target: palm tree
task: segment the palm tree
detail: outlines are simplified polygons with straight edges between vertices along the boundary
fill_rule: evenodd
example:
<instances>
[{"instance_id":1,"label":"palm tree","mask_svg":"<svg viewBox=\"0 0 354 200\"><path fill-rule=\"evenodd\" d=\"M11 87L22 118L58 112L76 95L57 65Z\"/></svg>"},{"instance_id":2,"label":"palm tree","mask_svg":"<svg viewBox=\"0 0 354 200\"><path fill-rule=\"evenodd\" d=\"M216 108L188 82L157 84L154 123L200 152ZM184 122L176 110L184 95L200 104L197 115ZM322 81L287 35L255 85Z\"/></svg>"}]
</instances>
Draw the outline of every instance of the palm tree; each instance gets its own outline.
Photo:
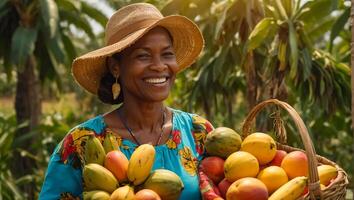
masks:
<instances>
[{"instance_id":1,"label":"palm tree","mask_svg":"<svg viewBox=\"0 0 354 200\"><path fill-rule=\"evenodd\" d=\"M28 137L20 146L16 146L17 149L23 149L31 152L31 145L35 137L31 137L31 133L39 123L41 112L41 88L46 83L55 81L60 88L61 76L64 75L76 54L77 49L72 41L73 35L73 29L84 32L89 37L91 41L95 42L96 40L93 30L89 23L88 19L94 20L104 28L107 18L101 12L83 1L69 0L35 0L31 1L19 0L3 0L0 4L0 47L0 58L3 62L4 69L10 76L12 70L16 70L17 74L17 81L15 103L16 118L18 124L27 123L28 125L23 127L17 131L16 137ZM14 156L14 162L13 170L17 176L22 176L26 174L30 174L34 164L33 160L21 156L18 150ZM33 198L34 186L29 184L25 189L29 199Z\"/></svg>"},{"instance_id":2,"label":"palm tree","mask_svg":"<svg viewBox=\"0 0 354 200\"><path fill-rule=\"evenodd\" d=\"M185 72L181 82L187 83L182 96L189 106L188 108L202 108L210 120L221 118L225 119L222 124L235 126L233 119L237 118L237 110L244 110L245 106L252 108L257 102L270 98L277 98L295 103L300 99L296 96L301 96L301 100L305 100L308 105L322 107L328 114L338 106L348 108L348 85L344 83L348 78L349 67L344 63L338 61L320 48L325 49L325 36L330 30L336 19L331 13L341 1L324 0L312 1L290 0L254 0L250 1L242 0L228 1L224 0L216 1L190 1L172 0L161 10L166 14L180 13L194 20L201 28L206 41L206 48L201 58L196 64L192 71ZM246 105L237 100L244 97L248 100ZM294 91L289 97L288 90ZM218 116L221 113L227 117ZM191 80L190 77L198 77Z\"/></svg>"},{"instance_id":3,"label":"palm tree","mask_svg":"<svg viewBox=\"0 0 354 200\"><path fill-rule=\"evenodd\" d=\"M199 61L194 65L192 69L185 72L180 77L179 81L185 83L183 91L182 102L187 102L188 111L192 108L202 108L205 112L207 118L213 121L218 118L225 118L224 125L231 125L234 121L235 110L238 110L241 106L235 107L235 102L243 96L243 91L247 90L248 97L251 97L255 92L255 90L253 82L257 81L254 76L254 64L252 59L242 59L242 49L250 33L255 25L264 15L260 1L256 0L246 1L242 0L234 1L221 0L223 1L201 1L183 1L181 5L181 1L175 0L168 3L161 11L165 14L172 14L177 13L185 15L196 22L202 30L205 39L206 47ZM247 70L251 73L243 73L243 69L240 66L243 61L247 61ZM253 101L248 98L249 102ZM247 83L249 87L246 87Z\"/></svg>"}]
</instances>

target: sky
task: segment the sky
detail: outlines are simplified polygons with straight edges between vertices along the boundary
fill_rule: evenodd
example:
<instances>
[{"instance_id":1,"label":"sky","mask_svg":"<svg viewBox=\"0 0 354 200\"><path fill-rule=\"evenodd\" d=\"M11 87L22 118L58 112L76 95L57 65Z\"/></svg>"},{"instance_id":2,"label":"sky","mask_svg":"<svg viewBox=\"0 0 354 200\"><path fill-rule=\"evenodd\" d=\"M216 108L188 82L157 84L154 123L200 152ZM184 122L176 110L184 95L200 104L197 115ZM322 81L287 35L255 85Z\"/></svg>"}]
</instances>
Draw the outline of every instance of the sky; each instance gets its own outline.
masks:
<instances>
[{"instance_id":1,"label":"sky","mask_svg":"<svg viewBox=\"0 0 354 200\"><path fill-rule=\"evenodd\" d=\"M106 15L108 19L114 12L114 11L109 5L108 6L104 0L86 0L87 3L91 5L94 5L94 7L102 11L102 13ZM92 20L90 20L90 24L92 25L95 34L99 33L103 30L101 26L96 22Z\"/></svg>"}]
</instances>

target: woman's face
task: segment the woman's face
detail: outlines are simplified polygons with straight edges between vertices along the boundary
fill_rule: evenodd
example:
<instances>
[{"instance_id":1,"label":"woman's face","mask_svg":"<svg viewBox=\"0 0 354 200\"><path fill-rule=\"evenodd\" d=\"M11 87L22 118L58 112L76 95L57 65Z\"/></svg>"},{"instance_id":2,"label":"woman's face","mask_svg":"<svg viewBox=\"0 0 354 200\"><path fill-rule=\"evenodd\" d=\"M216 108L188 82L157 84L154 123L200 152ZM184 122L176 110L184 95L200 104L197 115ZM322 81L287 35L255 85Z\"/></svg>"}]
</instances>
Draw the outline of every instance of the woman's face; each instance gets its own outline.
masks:
<instances>
[{"instance_id":1,"label":"woman's face","mask_svg":"<svg viewBox=\"0 0 354 200\"><path fill-rule=\"evenodd\" d=\"M121 52L120 60L118 65L119 67L120 81L122 85L125 98L128 96L132 96L148 102L157 102L165 100L168 96L174 82L178 67L172 44L171 39L168 33L164 28L156 27L150 31L130 47Z\"/></svg>"}]
</instances>

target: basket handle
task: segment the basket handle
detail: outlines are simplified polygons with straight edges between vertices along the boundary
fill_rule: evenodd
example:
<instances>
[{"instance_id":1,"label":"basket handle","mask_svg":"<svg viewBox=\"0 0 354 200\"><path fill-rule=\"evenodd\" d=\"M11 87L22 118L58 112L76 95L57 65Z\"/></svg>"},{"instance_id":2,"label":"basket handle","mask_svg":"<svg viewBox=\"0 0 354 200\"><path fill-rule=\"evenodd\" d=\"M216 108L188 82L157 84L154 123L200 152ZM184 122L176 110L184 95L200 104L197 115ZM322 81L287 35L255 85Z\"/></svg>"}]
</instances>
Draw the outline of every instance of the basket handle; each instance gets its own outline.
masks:
<instances>
[{"instance_id":1,"label":"basket handle","mask_svg":"<svg viewBox=\"0 0 354 200\"><path fill-rule=\"evenodd\" d=\"M306 155L308 159L309 173L309 181L308 186L311 199L322 199L322 192L321 192L319 179L317 167L317 162L315 150L313 146L312 142L309 136L308 131L303 121L295 109L285 102L275 99L270 99L260 103L253 108L245 119L242 130L242 136L244 137L248 136L251 132L251 127L255 118L260 111L268 105L273 104L282 108L287 111L295 123L297 127L301 137L301 139L304 145ZM286 135L280 135L280 137L286 138ZM287 134L283 131L278 134Z\"/></svg>"}]
</instances>

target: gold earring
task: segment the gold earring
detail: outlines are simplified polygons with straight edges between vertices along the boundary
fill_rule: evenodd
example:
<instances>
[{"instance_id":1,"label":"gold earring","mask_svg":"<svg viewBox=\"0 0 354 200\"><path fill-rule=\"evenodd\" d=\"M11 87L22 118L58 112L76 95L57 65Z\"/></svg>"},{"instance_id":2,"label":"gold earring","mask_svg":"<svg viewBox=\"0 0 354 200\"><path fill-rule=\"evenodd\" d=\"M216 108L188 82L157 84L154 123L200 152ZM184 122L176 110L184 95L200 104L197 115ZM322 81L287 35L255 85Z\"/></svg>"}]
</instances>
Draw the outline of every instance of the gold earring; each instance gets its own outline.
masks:
<instances>
[{"instance_id":1,"label":"gold earring","mask_svg":"<svg viewBox=\"0 0 354 200\"><path fill-rule=\"evenodd\" d=\"M120 93L121 87L120 89L120 84L118 82L118 76L115 76L116 81L115 82L114 84L113 82L112 89L113 98L115 101L118 97Z\"/></svg>"}]
</instances>

